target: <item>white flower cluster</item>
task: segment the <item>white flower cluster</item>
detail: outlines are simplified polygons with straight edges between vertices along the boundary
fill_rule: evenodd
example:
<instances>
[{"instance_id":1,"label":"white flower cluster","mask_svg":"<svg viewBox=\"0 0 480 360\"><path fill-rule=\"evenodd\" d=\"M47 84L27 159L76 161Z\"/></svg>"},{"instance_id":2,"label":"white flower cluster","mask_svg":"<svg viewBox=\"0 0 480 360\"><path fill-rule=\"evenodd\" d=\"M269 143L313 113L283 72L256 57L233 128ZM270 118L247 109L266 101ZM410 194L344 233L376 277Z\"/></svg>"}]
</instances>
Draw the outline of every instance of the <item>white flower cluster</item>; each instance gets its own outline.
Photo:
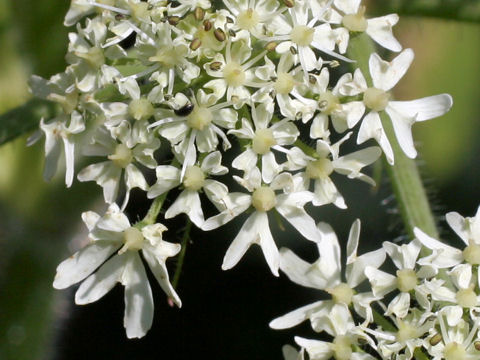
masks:
<instances>
[{"instance_id":1,"label":"white flower cluster","mask_svg":"<svg viewBox=\"0 0 480 360\"><path fill-rule=\"evenodd\" d=\"M434 359L459 360L476 359L480 357L480 297L478 267L480 263L480 206L474 218L465 218L455 212L447 213L446 218L448 223L466 245L463 249L458 249L430 237L415 227L416 240L401 246L385 241L381 249L357 256L360 228L359 219L352 225L347 245L346 263L343 272L339 244L335 234L328 224L319 223L318 227L328 234L327 239L319 247L320 259L312 264L306 262L287 249L281 249L280 269L294 282L300 285L325 291L332 299L319 301L302 307L272 321L269 325L275 329L289 328L309 319L314 331L328 334L329 341L295 337L296 343L303 349L298 353L289 346L284 349L285 359L304 359L305 351L311 360L384 359ZM385 261L387 255L397 269L394 275L378 269ZM368 292L357 292L358 286L367 279L372 290Z\"/></svg>"},{"instance_id":2,"label":"white flower cluster","mask_svg":"<svg viewBox=\"0 0 480 360\"><path fill-rule=\"evenodd\" d=\"M383 151L391 165L395 162L392 149L378 114L385 112L390 116L398 143L408 157L416 157L411 131L412 124L442 115L452 106L451 96L444 94L411 101L392 101L389 92L412 64L413 51L403 50L391 32L399 17L394 14L368 20L359 0L228 0L213 2L206 0L72 0L64 25L77 27L69 35L66 71L47 80L34 76L30 87L36 96L58 103L62 110L58 117L40 122L45 138L45 178L55 175L60 159L65 158L67 187L72 185L76 160L97 158L77 174L78 181L94 181L101 186L108 209L104 216L88 211L82 217L89 230L90 243L58 266L54 287L63 288L82 282L76 294L77 304L93 303L119 282L125 286L125 325L128 337L142 337L152 326L153 300L141 257L149 266L168 297L180 307L181 301L170 283L165 261L180 252L180 245L163 241L164 224L156 223L159 207L153 217L132 225L124 213L131 189L140 188L157 206L172 188L181 190L165 212L165 220L183 213L199 228L206 231L220 227L244 212L250 214L228 249L221 268L233 268L252 244L260 245L272 274L281 269L295 282L328 291L334 300L318 302L272 323L273 327L288 327L309 318L315 329L335 336L334 345L302 339L297 341L314 359L327 358L326 348L335 349L336 359L349 359L348 350L361 339L384 355L392 349L394 335L368 327L374 317L370 304L399 286L400 292L386 309L388 315L398 318L398 324L430 324L434 312L433 287L444 288L438 281L431 280L440 267L433 265L415 274L415 262L420 246L416 241L403 248L389 243L381 250L357 257L359 223L355 223L349 240L346 283L341 281L337 238L326 223L317 225L304 206L334 204L343 210L347 205L331 178L333 172L374 184L372 179L360 171L378 159ZM288 251L279 252L269 227L269 214L279 214L304 237L318 245L322 258L312 269ZM347 56L350 38L364 32L385 49L400 53L389 63L374 53L369 60L370 75L358 70L335 77L331 69L355 62ZM358 145L372 138L380 144L342 155L340 147L356 130ZM385 275L378 270L387 252L400 269L396 278ZM424 294L420 319L409 307L410 290ZM357 294L352 290L368 276L374 292ZM201 203L208 200L219 212L206 219ZM230 176L244 191L231 192L225 176ZM349 305L365 320L360 326L354 324ZM330 130L343 134L339 141L330 142ZM173 159L170 164L158 164L159 157ZM230 164L221 163L224 153L233 159ZM407 338L400 349L414 349ZM429 279L429 283L416 284L417 276ZM372 335L383 339L375 344Z\"/></svg>"}]
</instances>

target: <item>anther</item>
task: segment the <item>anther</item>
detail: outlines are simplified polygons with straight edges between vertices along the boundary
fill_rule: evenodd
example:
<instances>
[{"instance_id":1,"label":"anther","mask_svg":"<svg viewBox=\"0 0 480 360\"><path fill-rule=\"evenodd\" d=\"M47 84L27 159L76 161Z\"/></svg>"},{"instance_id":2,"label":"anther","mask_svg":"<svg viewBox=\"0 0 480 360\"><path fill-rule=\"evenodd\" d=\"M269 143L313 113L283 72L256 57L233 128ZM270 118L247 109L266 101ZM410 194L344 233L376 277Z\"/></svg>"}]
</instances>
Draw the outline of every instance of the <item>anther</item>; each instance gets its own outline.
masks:
<instances>
[{"instance_id":1,"label":"anther","mask_svg":"<svg viewBox=\"0 0 480 360\"><path fill-rule=\"evenodd\" d=\"M265 46L265 49L268 51L274 51L276 49L277 45L277 43L273 41L268 42Z\"/></svg>"},{"instance_id":2,"label":"anther","mask_svg":"<svg viewBox=\"0 0 480 360\"><path fill-rule=\"evenodd\" d=\"M203 20L205 15L205 11L202 8L198 7L197 7L194 12L194 16L197 21L199 21Z\"/></svg>"},{"instance_id":3,"label":"anther","mask_svg":"<svg viewBox=\"0 0 480 360\"><path fill-rule=\"evenodd\" d=\"M217 71L221 69L222 65L222 63L217 61L216 62L212 62L209 67L213 71Z\"/></svg>"},{"instance_id":4,"label":"anther","mask_svg":"<svg viewBox=\"0 0 480 360\"><path fill-rule=\"evenodd\" d=\"M200 47L202 43L200 39L196 38L194 38L190 44L190 46L189 46L191 50L195 51L196 50Z\"/></svg>"},{"instance_id":5,"label":"anther","mask_svg":"<svg viewBox=\"0 0 480 360\"><path fill-rule=\"evenodd\" d=\"M225 32L222 29L218 28L214 31L214 35L216 39L220 42L221 42L225 41L226 37L226 36Z\"/></svg>"},{"instance_id":6,"label":"anther","mask_svg":"<svg viewBox=\"0 0 480 360\"><path fill-rule=\"evenodd\" d=\"M169 24L173 26L179 25L178 24L180 21L180 17L178 16L169 16L167 19Z\"/></svg>"},{"instance_id":7,"label":"anther","mask_svg":"<svg viewBox=\"0 0 480 360\"><path fill-rule=\"evenodd\" d=\"M208 20L204 20L203 24L205 32L206 31L207 31L211 30L212 26L212 23Z\"/></svg>"}]
</instances>

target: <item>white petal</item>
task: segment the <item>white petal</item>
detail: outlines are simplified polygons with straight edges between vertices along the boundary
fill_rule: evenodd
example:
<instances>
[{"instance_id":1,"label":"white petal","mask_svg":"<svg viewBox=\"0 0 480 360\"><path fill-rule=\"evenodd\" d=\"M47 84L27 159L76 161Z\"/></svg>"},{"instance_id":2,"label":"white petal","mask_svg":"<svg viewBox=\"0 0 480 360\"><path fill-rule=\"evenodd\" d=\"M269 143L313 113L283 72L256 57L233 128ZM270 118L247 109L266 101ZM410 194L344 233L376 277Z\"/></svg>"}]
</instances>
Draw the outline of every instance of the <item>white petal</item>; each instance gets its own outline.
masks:
<instances>
[{"instance_id":1,"label":"white petal","mask_svg":"<svg viewBox=\"0 0 480 360\"><path fill-rule=\"evenodd\" d=\"M91 303L96 301L102 297L112 289L117 282L119 282L124 269L126 258L122 255L116 256L109 260L96 272L88 277L80 286L75 295L75 304L81 305Z\"/></svg>"},{"instance_id":2,"label":"white petal","mask_svg":"<svg viewBox=\"0 0 480 360\"><path fill-rule=\"evenodd\" d=\"M397 14L390 14L385 16L369 19L367 21L367 27L366 32L372 39L385 48L395 52L401 51L402 47L401 45L392 34L392 27L398 22L399 18Z\"/></svg>"},{"instance_id":3,"label":"white petal","mask_svg":"<svg viewBox=\"0 0 480 360\"><path fill-rule=\"evenodd\" d=\"M464 261L462 251L453 247L447 245L429 236L419 229L414 227L414 233L417 239L426 247L433 250L432 254L428 256L418 260L419 265L431 265L435 266L439 268L447 268L452 267Z\"/></svg>"},{"instance_id":4,"label":"white petal","mask_svg":"<svg viewBox=\"0 0 480 360\"><path fill-rule=\"evenodd\" d=\"M168 297L172 299L178 307L182 306L181 300L175 290L172 286L169 280L169 275L165 263L161 258L155 257L155 254L147 249L143 249L142 253L149 266L151 270L158 282L161 287Z\"/></svg>"},{"instance_id":5,"label":"white petal","mask_svg":"<svg viewBox=\"0 0 480 360\"><path fill-rule=\"evenodd\" d=\"M94 271L112 254L119 248L119 245L108 241L99 241L88 245L71 256L58 265L56 275L52 286L57 289L64 289L84 279Z\"/></svg>"},{"instance_id":6,"label":"white petal","mask_svg":"<svg viewBox=\"0 0 480 360\"><path fill-rule=\"evenodd\" d=\"M464 217L462 217L459 213L455 212L450 212L446 214L446 220L449 225L455 232L464 242L464 243L468 245L469 243L469 236L468 225Z\"/></svg>"},{"instance_id":7,"label":"white petal","mask_svg":"<svg viewBox=\"0 0 480 360\"><path fill-rule=\"evenodd\" d=\"M329 283L331 279L325 277L315 264L311 264L298 257L298 256L289 249L283 248L280 251L280 268L292 282L306 287L310 287L316 289L325 289Z\"/></svg>"},{"instance_id":8,"label":"white petal","mask_svg":"<svg viewBox=\"0 0 480 360\"><path fill-rule=\"evenodd\" d=\"M369 280L371 284L374 296L382 297L397 288L397 281L396 277L392 275L377 269L371 266L367 266L365 269L365 274Z\"/></svg>"},{"instance_id":9,"label":"white petal","mask_svg":"<svg viewBox=\"0 0 480 360\"><path fill-rule=\"evenodd\" d=\"M393 108L397 112L408 117L413 117L417 121L423 121L438 117L443 115L450 110L453 104L452 97L448 94L440 94L410 101L393 101L389 102L389 107Z\"/></svg>"},{"instance_id":10,"label":"white petal","mask_svg":"<svg viewBox=\"0 0 480 360\"><path fill-rule=\"evenodd\" d=\"M128 254L130 258L127 263L122 279L122 283L125 287L125 302L124 325L126 332L128 338L139 338L144 336L151 327L153 320L153 311L154 309L152 293L145 270L138 253Z\"/></svg>"},{"instance_id":11,"label":"white petal","mask_svg":"<svg viewBox=\"0 0 480 360\"><path fill-rule=\"evenodd\" d=\"M251 196L247 194L239 193L232 193L222 199L222 203L224 203L224 209L221 213L207 219L204 223L201 228L206 231L214 229L219 227L225 224L230 221L234 218L242 213L250 207L251 201Z\"/></svg>"},{"instance_id":12,"label":"white petal","mask_svg":"<svg viewBox=\"0 0 480 360\"><path fill-rule=\"evenodd\" d=\"M189 190L184 190L177 198L173 204L169 207L165 214L165 219L169 219L176 216L181 213L187 214L192 222L199 228L203 225L204 221L203 211L202 211L200 199L198 192Z\"/></svg>"},{"instance_id":13,"label":"white petal","mask_svg":"<svg viewBox=\"0 0 480 360\"><path fill-rule=\"evenodd\" d=\"M254 212L246 221L233 241L227 251L223 260L222 269L226 270L234 267L253 243L258 243L261 247L268 264L272 272L276 276L278 276L279 258L279 254L270 232L268 222L267 214L264 212Z\"/></svg>"},{"instance_id":14,"label":"white petal","mask_svg":"<svg viewBox=\"0 0 480 360\"><path fill-rule=\"evenodd\" d=\"M366 115L361 124L358 135L357 140L357 144L360 144L371 138L373 138L378 142L384 153L386 157L389 164L393 165L394 161L393 151L387 137L380 120L379 113L372 111Z\"/></svg>"},{"instance_id":15,"label":"white petal","mask_svg":"<svg viewBox=\"0 0 480 360\"><path fill-rule=\"evenodd\" d=\"M304 202L307 198L311 200L311 193L308 193L308 195L302 196L303 192L295 192L288 194L282 194L277 196L277 204L276 208L279 213L306 238L312 241L318 242L322 239L322 235L316 227L315 221L309 216L303 208Z\"/></svg>"},{"instance_id":16,"label":"white petal","mask_svg":"<svg viewBox=\"0 0 480 360\"><path fill-rule=\"evenodd\" d=\"M410 295L411 294L403 292L399 294L391 301L385 314L386 316L393 314L397 316L399 318L403 318L407 315L410 308Z\"/></svg>"},{"instance_id":17,"label":"white petal","mask_svg":"<svg viewBox=\"0 0 480 360\"><path fill-rule=\"evenodd\" d=\"M285 329L293 327L297 325L310 318L311 315L322 310L325 301L317 301L317 302L301 307L271 321L268 325L273 329Z\"/></svg>"},{"instance_id":18,"label":"white petal","mask_svg":"<svg viewBox=\"0 0 480 360\"><path fill-rule=\"evenodd\" d=\"M330 343L322 341L316 340L307 339L296 336L295 340L298 345L306 349L310 359L319 360L327 360L331 358L333 354Z\"/></svg>"},{"instance_id":19,"label":"white petal","mask_svg":"<svg viewBox=\"0 0 480 360\"><path fill-rule=\"evenodd\" d=\"M320 206L332 203L338 207L343 209L347 208L344 200L342 195L338 191L332 180L328 177L321 179L316 179L314 183L314 192L315 196L312 201L313 206Z\"/></svg>"},{"instance_id":20,"label":"white petal","mask_svg":"<svg viewBox=\"0 0 480 360\"><path fill-rule=\"evenodd\" d=\"M414 58L414 52L410 49L406 49L390 62L382 60L375 52L370 56L369 63L369 67L373 82L374 87L387 91L393 88L397 83L405 74Z\"/></svg>"}]
</instances>

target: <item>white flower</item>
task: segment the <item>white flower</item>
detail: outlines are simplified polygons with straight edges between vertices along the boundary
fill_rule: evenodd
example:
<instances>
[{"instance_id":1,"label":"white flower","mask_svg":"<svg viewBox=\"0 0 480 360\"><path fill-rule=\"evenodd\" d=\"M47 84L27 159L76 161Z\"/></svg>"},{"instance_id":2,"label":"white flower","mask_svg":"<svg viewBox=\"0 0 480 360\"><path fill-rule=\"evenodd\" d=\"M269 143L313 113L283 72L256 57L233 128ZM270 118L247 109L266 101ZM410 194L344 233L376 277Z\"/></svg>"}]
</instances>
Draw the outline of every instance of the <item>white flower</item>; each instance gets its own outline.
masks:
<instances>
[{"instance_id":1,"label":"white flower","mask_svg":"<svg viewBox=\"0 0 480 360\"><path fill-rule=\"evenodd\" d=\"M274 0L240 0L242 1L234 0L224 0L223 3L226 7L234 16L235 24L231 29L235 31L247 31L257 38L263 38L265 29L268 28L268 24L285 9L278 10L279 6L279 2Z\"/></svg>"},{"instance_id":2,"label":"white flower","mask_svg":"<svg viewBox=\"0 0 480 360\"><path fill-rule=\"evenodd\" d=\"M237 113L234 109L230 108L232 102L217 103L217 98L212 94L207 94L202 90L198 90L196 97L192 96L190 100L180 93L174 99L176 110L157 109L155 115L156 121L148 126L148 128L157 128L160 135L168 139L173 146L174 152L183 164L182 173L182 178L187 167L194 165L197 159L197 150L202 153L206 153L211 152L217 149L219 142L218 137L222 138L223 146L223 150L229 149L231 145L226 135L222 129L234 129L237 121Z\"/></svg>"},{"instance_id":3,"label":"white flower","mask_svg":"<svg viewBox=\"0 0 480 360\"><path fill-rule=\"evenodd\" d=\"M165 165L156 167L157 180L156 184L152 185L147 194L148 198L154 198L183 183L184 189L173 203L167 210L165 214L166 219L171 218L181 213L187 214L192 222L198 227L202 226L204 222L204 217L200 200L199 192L203 190L209 195L213 193L227 193L228 189L225 185L217 181L205 178L209 175L222 175L227 173L228 169L221 165L221 153L217 151L206 156L203 160L201 166L193 165L187 167L182 181L181 178L181 170L173 166Z\"/></svg>"},{"instance_id":4,"label":"white flower","mask_svg":"<svg viewBox=\"0 0 480 360\"><path fill-rule=\"evenodd\" d=\"M385 315L394 314L399 318L405 317L408 313L410 306L411 291L414 291L416 300L425 309L430 310L431 304L424 293L422 288L418 288L419 284L419 279L426 278L430 278L436 275L437 271L435 267L425 265L416 271L416 262L421 249L421 243L415 240L399 246L390 242L384 242L383 247L395 265L398 269L395 276L380 270L374 267L366 266L365 273L371 283L373 294L377 297L382 298L387 294L395 290L400 291L390 302Z\"/></svg>"},{"instance_id":5,"label":"white flower","mask_svg":"<svg viewBox=\"0 0 480 360\"><path fill-rule=\"evenodd\" d=\"M311 90L318 99L318 106L320 113L314 119L310 128L310 136L313 138L319 138L324 137L325 131L325 127L328 127L328 118L331 119L335 131L340 133L355 126L364 114L365 107L362 101L351 101L342 103L342 95L340 91L342 87L346 82L351 81L351 74L346 74L341 77L333 89L329 90L329 79L330 77L328 68L324 67L319 76L311 74L309 77L315 80L313 84L310 81Z\"/></svg>"},{"instance_id":6,"label":"white flower","mask_svg":"<svg viewBox=\"0 0 480 360\"><path fill-rule=\"evenodd\" d=\"M370 293L356 293L354 289L365 280L364 270L366 266L379 267L385 259L385 251L381 249L358 256L357 251L360 232L360 221L358 220L352 224L347 245L347 259L345 271L346 282L342 281L342 265L338 240L332 228L327 223L319 223L318 227L323 235L322 241L317 244L320 257L315 263L311 264L301 259L288 249L282 248L280 254L281 258L280 265L281 270L288 276L290 280L300 285L326 291L331 295L332 300L321 300L292 311L270 322L270 327L277 329L283 329L295 326L308 319L309 319L315 332L322 331L327 323L325 319L336 304L342 304L348 306L353 305L357 313L366 319L367 323L373 320L370 304L376 298Z\"/></svg>"},{"instance_id":7,"label":"white flower","mask_svg":"<svg viewBox=\"0 0 480 360\"><path fill-rule=\"evenodd\" d=\"M167 228L161 224L147 225L140 229L131 226L129 220L114 203L103 217L91 211L82 214L82 218L89 230L89 244L59 264L53 286L58 289L63 289L77 283L82 282L75 295L75 303L80 304L86 304L96 301L102 297L119 281L125 288L125 309L124 324L128 338L143 337L151 327L153 318L153 297L146 273L139 252L140 251L155 277L166 294L181 308L181 301L170 283L165 263L166 259L177 254L180 250L180 245L163 241L162 234Z\"/></svg>"},{"instance_id":8,"label":"white flower","mask_svg":"<svg viewBox=\"0 0 480 360\"><path fill-rule=\"evenodd\" d=\"M384 61L374 52L369 58L369 68L373 83L372 87L367 86L367 82L359 69L355 70L353 83L345 84L341 90L344 95L355 95L363 93L363 102L370 111L363 120L360 127L356 143L360 144L371 138L375 139L381 146L390 164L394 162L393 153L390 143L385 133L380 119L379 112L384 111L388 114L392 122L396 137L401 148L408 157L415 158L417 154L413 142L411 127L415 122L428 120L445 114L452 107L452 99L450 95L444 94L432 96L410 101L390 101L390 94L387 92L393 88L406 72L413 60L414 55L412 49L406 49L390 62Z\"/></svg>"},{"instance_id":9,"label":"white flower","mask_svg":"<svg viewBox=\"0 0 480 360\"><path fill-rule=\"evenodd\" d=\"M395 324L396 331L387 331L380 327L375 330L369 330L369 333L375 336L378 341L378 349L384 358L391 358L395 354L402 359L408 360L413 358L415 349L422 346L424 341L422 337L434 327L436 321L431 318L436 314L415 308L413 308L405 318L399 318L390 316L390 320Z\"/></svg>"},{"instance_id":10,"label":"white flower","mask_svg":"<svg viewBox=\"0 0 480 360\"><path fill-rule=\"evenodd\" d=\"M342 25L350 31L353 32L364 32L370 36L373 40L385 48L396 52L400 51L402 47L392 34L392 27L398 22L399 18L397 14L392 14L376 18L368 19L364 18L365 10L365 6L360 6L361 0L335 0L334 3L337 8L344 13L342 20Z\"/></svg>"},{"instance_id":11,"label":"white flower","mask_svg":"<svg viewBox=\"0 0 480 360\"><path fill-rule=\"evenodd\" d=\"M347 175L351 180L356 178L375 186L374 180L360 172L362 168L375 162L381 156L381 150L377 147L371 147L357 151L353 153L339 157L339 149L342 143L350 137L352 133L349 133L336 143L331 145L322 140L317 140L316 151L313 156L309 156L304 153L298 148L292 148L287 155L288 161L284 168L291 170L305 170L295 176L301 178L304 188L308 191L312 180L314 183L314 192L315 196L312 201L312 205L319 206L331 203L342 209L347 207L342 196L329 176L335 171L340 174Z\"/></svg>"},{"instance_id":12,"label":"white flower","mask_svg":"<svg viewBox=\"0 0 480 360\"><path fill-rule=\"evenodd\" d=\"M235 168L247 172L254 168L260 157L262 178L264 182L270 183L276 175L280 173L282 168L277 162L272 149L287 154L289 150L282 146L293 144L299 135L299 131L293 122L285 119L271 124L274 108L274 104L271 102L268 103L250 107L253 123L244 117L242 120L242 127L236 130L230 130L227 134L232 134L241 139L248 139L252 141L245 150L233 160L232 165Z\"/></svg>"},{"instance_id":13,"label":"white flower","mask_svg":"<svg viewBox=\"0 0 480 360\"><path fill-rule=\"evenodd\" d=\"M440 334L436 328L431 328L431 335L424 341L424 345L429 355L433 356L433 360L449 359L471 360L478 359L479 353L475 348L473 342L479 326L479 319L477 318L471 329L468 323L462 317L463 313L461 307L455 306L448 306L441 309L437 315L437 321L439 325Z\"/></svg>"},{"instance_id":14,"label":"white flower","mask_svg":"<svg viewBox=\"0 0 480 360\"><path fill-rule=\"evenodd\" d=\"M215 56L213 61L205 64L204 68L209 76L217 78L206 83L203 87L213 91L216 97L220 99L226 94L227 101L232 101L235 107L239 108L250 98L251 94L247 87L252 86L258 87L259 81L255 76L253 65L263 58L267 51L263 51L251 59L252 51L249 42L242 39L233 43L228 39L225 48L225 56L220 53Z\"/></svg>"},{"instance_id":15,"label":"white flower","mask_svg":"<svg viewBox=\"0 0 480 360\"><path fill-rule=\"evenodd\" d=\"M126 52L118 45L113 46L105 50L101 47L104 41L107 33L106 25L99 18L87 19L86 23L86 27L82 29L77 23L77 33L72 32L68 34L70 42L66 59L68 63L72 64L67 68L67 72L71 73L76 79L76 87L84 93L92 92L107 85L104 79L111 79L111 77L105 75L105 73L114 72L118 72L117 70L106 63L108 59L115 59L126 56Z\"/></svg>"},{"instance_id":16,"label":"white flower","mask_svg":"<svg viewBox=\"0 0 480 360\"><path fill-rule=\"evenodd\" d=\"M148 185L142 173L134 163L137 162L151 169L156 168L156 162L153 156L154 151L160 146L160 141L147 132L145 122L136 121L132 127L128 121L124 120L120 125L111 130L112 134L102 128L98 130L91 145L85 147L85 154L96 156L107 156L108 160L90 165L83 169L77 176L80 181L96 181L97 184L103 187L103 192L105 201L110 204L116 200L121 180L123 173L126 187L126 193L122 208L126 207L129 197L130 189L137 187L147 191Z\"/></svg>"},{"instance_id":17,"label":"white flower","mask_svg":"<svg viewBox=\"0 0 480 360\"><path fill-rule=\"evenodd\" d=\"M272 273L277 277L280 260L277 247L270 231L267 213L272 210L276 210L281 215L305 237L312 241L319 242L322 237L321 232L316 228L314 220L309 216L303 208L307 202L311 201L312 194L306 191L296 192L291 192L294 184L290 174L282 173L276 176L270 184L263 184L259 168L254 168L242 179L235 176L235 180L247 189L252 194L234 193L224 196L216 202L217 208L225 208L221 213L206 220L201 229L206 230L214 229L228 222L252 206L254 210L245 222L228 249L221 268L225 270L235 267L251 245L256 243L260 245ZM282 194L276 194L275 190L283 190Z\"/></svg>"},{"instance_id":18,"label":"white flower","mask_svg":"<svg viewBox=\"0 0 480 360\"><path fill-rule=\"evenodd\" d=\"M46 138L45 145L45 159L44 178L49 181L56 172L61 152L60 147L60 139L63 143L64 147L66 169L65 178L66 187L70 187L73 181L74 171L75 155L74 151L75 145L75 134L82 133L85 129L85 125L82 117L77 111L73 111L70 117L66 115L61 115L46 124L42 118L40 125L41 130L45 133Z\"/></svg>"},{"instance_id":19,"label":"white flower","mask_svg":"<svg viewBox=\"0 0 480 360\"><path fill-rule=\"evenodd\" d=\"M298 67L294 67L294 56L289 52L282 54L276 68L274 63L265 55L265 65L258 67L255 72L256 76L263 81L257 85L261 88L252 95L252 101L261 103L270 102L274 99L279 107L282 115L290 119L296 119L298 113L302 111L301 105L304 98L298 92L299 87L304 86L303 81L303 74ZM307 101L310 105L315 102L313 100Z\"/></svg>"},{"instance_id":20,"label":"white flower","mask_svg":"<svg viewBox=\"0 0 480 360\"><path fill-rule=\"evenodd\" d=\"M296 0L294 7L288 9L288 15L278 18L272 31L276 34L267 40L280 42L275 51L282 53L293 50L298 53L298 57L305 76L310 71L321 68L323 60L317 57L314 51L316 49L329 55L346 61L350 60L334 52L336 43L340 43L343 37L342 32L348 32L342 28L333 31L328 23L318 24L318 20L317 16L321 16L322 14L311 15L312 11L308 1Z\"/></svg>"},{"instance_id":21,"label":"white flower","mask_svg":"<svg viewBox=\"0 0 480 360\"><path fill-rule=\"evenodd\" d=\"M348 309L345 305L335 304L325 319L325 329L333 338L331 342L317 340L307 339L300 337L295 337L296 343L306 350L311 360L328 360L332 358L339 360L374 360L374 357L362 351L357 352L354 348L358 348L359 340L366 341L375 348L373 341L359 328L355 326L353 319Z\"/></svg>"},{"instance_id":22,"label":"white flower","mask_svg":"<svg viewBox=\"0 0 480 360\"><path fill-rule=\"evenodd\" d=\"M478 207L475 217L463 217L459 214L455 212L451 212L445 215L447 222L465 244L467 246L462 250L456 248L446 244L427 235L421 230L417 228L414 229L415 236L423 245L432 251L431 254L419 260L419 264L427 264L429 263L438 268L450 268L464 262L475 266L480 264L480 207Z\"/></svg>"}]
</instances>

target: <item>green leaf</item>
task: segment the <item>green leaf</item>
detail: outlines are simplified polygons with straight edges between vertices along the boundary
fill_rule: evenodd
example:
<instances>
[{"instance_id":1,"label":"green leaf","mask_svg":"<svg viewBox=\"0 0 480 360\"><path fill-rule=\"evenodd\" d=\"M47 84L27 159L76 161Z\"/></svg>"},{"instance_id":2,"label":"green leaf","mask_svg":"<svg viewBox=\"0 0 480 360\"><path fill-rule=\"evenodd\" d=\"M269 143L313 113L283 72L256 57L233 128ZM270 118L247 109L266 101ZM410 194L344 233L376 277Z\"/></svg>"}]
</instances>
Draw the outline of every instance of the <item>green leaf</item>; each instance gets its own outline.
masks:
<instances>
[{"instance_id":1,"label":"green leaf","mask_svg":"<svg viewBox=\"0 0 480 360\"><path fill-rule=\"evenodd\" d=\"M21 135L31 131L38 127L41 118L53 118L56 114L56 105L53 103L45 100L35 99L31 99L21 106L7 112L7 113L0 115L0 145L1 145L14 139Z\"/></svg>"}]
</instances>

